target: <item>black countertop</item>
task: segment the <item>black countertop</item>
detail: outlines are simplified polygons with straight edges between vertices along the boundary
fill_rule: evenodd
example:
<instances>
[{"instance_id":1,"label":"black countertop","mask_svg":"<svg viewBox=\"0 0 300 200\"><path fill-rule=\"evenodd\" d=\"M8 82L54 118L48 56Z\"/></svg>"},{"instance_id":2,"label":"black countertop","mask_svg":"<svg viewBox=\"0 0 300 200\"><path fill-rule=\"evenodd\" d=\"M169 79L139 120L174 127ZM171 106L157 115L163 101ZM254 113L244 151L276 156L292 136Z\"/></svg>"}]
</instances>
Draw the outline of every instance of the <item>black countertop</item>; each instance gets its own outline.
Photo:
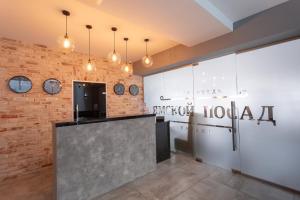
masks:
<instances>
[{"instance_id":1,"label":"black countertop","mask_svg":"<svg viewBox=\"0 0 300 200\"><path fill-rule=\"evenodd\" d=\"M77 125L86 124L95 123L104 122L113 121L122 120L131 119L147 117L152 117L157 115L154 114L144 114L140 115L124 116L117 117L113 117L97 119L87 120L75 121L63 122L59 122L55 123L55 126L58 127L70 126Z\"/></svg>"}]
</instances>

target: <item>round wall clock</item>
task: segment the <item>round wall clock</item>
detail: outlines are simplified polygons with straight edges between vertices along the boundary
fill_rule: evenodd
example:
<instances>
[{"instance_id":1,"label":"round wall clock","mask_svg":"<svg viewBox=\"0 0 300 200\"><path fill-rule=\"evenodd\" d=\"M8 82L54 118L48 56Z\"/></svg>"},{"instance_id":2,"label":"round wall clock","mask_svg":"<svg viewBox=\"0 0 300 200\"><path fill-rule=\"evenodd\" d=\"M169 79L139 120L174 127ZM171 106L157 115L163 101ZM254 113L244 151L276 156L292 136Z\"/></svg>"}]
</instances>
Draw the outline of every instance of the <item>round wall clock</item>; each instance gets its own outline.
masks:
<instances>
[{"instance_id":1,"label":"round wall clock","mask_svg":"<svg viewBox=\"0 0 300 200\"><path fill-rule=\"evenodd\" d=\"M138 95L139 93L139 87L137 85L133 84L134 85L130 85L129 90L130 94L134 96Z\"/></svg>"},{"instance_id":2,"label":"round wall clock","mask_svg":"<svg viewBox=\"0 0 300 200\"><path fill-rule=\"evenodd\" d=\"M58 94L61 90L62 89L61 82L59 80L52 78L45 80L43 84L43 88L46 93L53 95Z\"/></svg>"},{"instance_id":3,"label":"round wall clock","mask_svg":"<svg viewBox=\"0 0 300 200\"><path fill-rule=\"evenodd\" d=\"M125 91L125 88L123 84L119 83L118 83L114 85L114 90L115 94L119 95L123 95Z\"/></svg>"},{"instance_id":4,"label":"round wall clock","mask_svg":"<svg viewBox=\"0 0 300 200\"><path fill-rule=\"evenodd\" d=\"M32 83L30 79L24 76L14 76L9 80L8 85L11 91L15 92L16 93L26 93L32 89Z\"/></svg>"}]
</instances>

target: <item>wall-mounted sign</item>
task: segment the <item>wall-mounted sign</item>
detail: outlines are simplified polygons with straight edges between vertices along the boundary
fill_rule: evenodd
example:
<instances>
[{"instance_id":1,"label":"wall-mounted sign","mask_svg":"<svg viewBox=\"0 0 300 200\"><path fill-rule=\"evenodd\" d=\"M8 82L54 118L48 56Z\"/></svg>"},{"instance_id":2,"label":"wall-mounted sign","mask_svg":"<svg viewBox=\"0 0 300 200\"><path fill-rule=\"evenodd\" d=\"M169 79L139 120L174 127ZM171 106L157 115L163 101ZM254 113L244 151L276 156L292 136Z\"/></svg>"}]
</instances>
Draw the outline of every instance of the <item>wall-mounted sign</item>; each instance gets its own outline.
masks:
<instances>
[{"instance_id":1,"label":"wall-mounted sign","mask_svg":"<svg viewBox=\"0 0 300 200\"><path fill-rule=\"evenodd\" d=\"M57 94L61 91L62 87L61 82L59 80L52 78L45 80L43 84L43 90L47 93L53 95Z\"/></svg>"},{"instance_id":2,"label":"wall-mounted sign","mask_svg":"<svg viewBox=\"0 0 300 200\"><path fill-rule=\"evenodd\" d=\"M191 116L194 114L195 110L195 106L190 103L187 103L187 105L167 105L159 106L161 105L153 106L152 111L153 109L153 114L167 116L165 115L174 116ZM260 125L261 122L271 122L275 127L276 125L276 121L274 118L273 109L274 111L274 106L260 106L261 108L261 112L257 117L256 119L249 106L244 106L244 107L241 114L239 118L241 120L248 120L252 121L257 120L257 124ZM231 109L230 107L226 108L223 106L209 106L203 105L203 109L198 109L198 113L202 114L200 115L202 119L207 118L214 119L212 118L218 119L222 119L226 117L230 119L232 118L231 113Z\"/></svg>"},{"instance_id":3,"label":"wall-mounted sign","mask_svg":"<svg viewBox=\"0 0 300 200\"><path fill-rule=\"evenodd\" d=\"M119 95L123 95L125 91L125 87L122 83L118 83L114 85L114 90L115 94Z\"/></svg>"},{"instance_id":4,"label":"wall-mounted sign","mask_svg":"<svg viewBox=\"0 0 300 200\"><path fill-rule=\"evenodd\" d=\"M130 85L129 90L130 94L134 96L138 95L139 93L139 87L137 85L133 84L134 85Z\"/></svg>"},{"instance_id":5,"label":"wall-mounted sign","mask_svg":"<svg viewBox=\"0 0 300 200\"><path fill-rule=\"evenodd\" d=\"M16 93L26 93L32 89L32 83L30 79L24 76L14 76L8 81L8 85L11 91L15 92Z\"/></svg>"}]
</instances>

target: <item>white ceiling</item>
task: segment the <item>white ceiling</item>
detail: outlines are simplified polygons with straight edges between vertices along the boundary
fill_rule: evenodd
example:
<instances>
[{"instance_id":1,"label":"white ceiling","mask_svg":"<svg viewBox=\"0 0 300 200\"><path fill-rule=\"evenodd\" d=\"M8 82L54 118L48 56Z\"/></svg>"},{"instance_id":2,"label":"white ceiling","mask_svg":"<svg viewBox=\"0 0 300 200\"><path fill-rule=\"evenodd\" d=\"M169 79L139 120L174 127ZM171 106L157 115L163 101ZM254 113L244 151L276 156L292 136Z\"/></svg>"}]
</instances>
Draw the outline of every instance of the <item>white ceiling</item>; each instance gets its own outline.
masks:
<instances>
[{"instance_id":1,"label":"white ceiling","mask_svg":"<svg viewBox=\"0 0 300 200\"><path fill-rule=\"evenodd\" d=\"M58 47L57 41L58 37L64 35L65 18L60 11L65 8L71 12L69 19L69 35L76 41L76 51L87 52L88 42L88 35L84 25L91 23L94 27L91 34L92 48L92 54L101 57L105 57L112 48L113 36L110 30L112 26L118 27L117 38L117 51L124 55L125 46L123 41L123 37L129 37L129 56L131 61L139 60L143 56L145 49L143 39L147 37L151 40L149 46L150 54L154 54L179 44L190 46L212 39L232 31L233 22L287 1L288 0L25 0L0 0L0 36L16 39L32 43L44 44L52 48Z\"/></svg>"},{"instance_id":2,"label":"white ceiling","mask_svg":"<svg viewBox=\"0 0 300 200\"><path fill-rule=\"evenodd\" d=\"M289 1L287 0L211 0L209 1L213 4L233 22L240 20L247 17L265 10L280 4Z\"/></svg>"},{"instance_id":3,"label":"white ceiling","mask_svg":"<svg viewBox=\"0 0 300 200\"><path fill-rule=\"evenodd\" d=\"M91 6L77 0L0 0L0 36L16 39L32 43L44 44L52 48L59 46L57 41L59 37L64 35L65 29L65 17L61 13L62 8L70 11L71 15L68 22L69 26L69 34L75 41L75 51L88 53L88 34L85 24L92 24L93 28L91 34L91 54L100 57L106 57L113 47L113 34L111 30L112 25L118 27L119 29L116 35L117 45L117 50L123 55L125 55L125 44L123 40L125 36L129 37L128 47L129 51L129 57L131 61L139 60L145 53L144 37L148 37L153 40L149 45L150 54L153 54L179 44L156 32L156 30L146 30L142 27L134 24L126 19L122 19L101 11L95 6Z\"/></svg>"},{"instance_id":4,"label":"white ceiling","mask_svg":"<svg viewBox=\"0 0 300 200\"><path fill-rule=\"evenodd\" d=\"M232 25L228 27L218 20L196 1L192 0L103 0L102 4L99 7L100 10L114 15L121 18L125 18L135 24L147 30L156 30L165 37L187 46L191 46L219 36L232 31Z\"/></svg>"}]
</instances>

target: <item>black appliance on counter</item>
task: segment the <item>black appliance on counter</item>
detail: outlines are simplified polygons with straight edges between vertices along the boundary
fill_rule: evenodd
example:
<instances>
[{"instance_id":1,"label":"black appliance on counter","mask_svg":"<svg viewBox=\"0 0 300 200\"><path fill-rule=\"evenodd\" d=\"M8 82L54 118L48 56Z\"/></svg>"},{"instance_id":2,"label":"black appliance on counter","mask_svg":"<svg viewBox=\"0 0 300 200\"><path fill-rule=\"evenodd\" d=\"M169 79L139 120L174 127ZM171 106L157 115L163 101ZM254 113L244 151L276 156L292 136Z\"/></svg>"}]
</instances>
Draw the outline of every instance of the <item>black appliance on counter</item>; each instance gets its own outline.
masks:
<instances>
[{"instance_id":1,"label":"black appliance on counter","mask_svg":"<svg viewBox=\"0 0 300 200\"><path fill-rule=\"evenodd\" d=\"M165 160L170 159L170 122L168 121L164 121L164 117L157 116L156 119L156 151L157 163L161 162Z\"/></svg>"},{"instance_id":2,"label":"black appliance on counter","mask_svg":"<svg viewBox=\"0 0 300 200\"><path fill-rule=\"evenodd\" d=\"M104 118L106 117L106 85L103 83L80 82L75 81L73 84L73 102L74 120L77 121Z\"/></svg>"}]
</instances>

